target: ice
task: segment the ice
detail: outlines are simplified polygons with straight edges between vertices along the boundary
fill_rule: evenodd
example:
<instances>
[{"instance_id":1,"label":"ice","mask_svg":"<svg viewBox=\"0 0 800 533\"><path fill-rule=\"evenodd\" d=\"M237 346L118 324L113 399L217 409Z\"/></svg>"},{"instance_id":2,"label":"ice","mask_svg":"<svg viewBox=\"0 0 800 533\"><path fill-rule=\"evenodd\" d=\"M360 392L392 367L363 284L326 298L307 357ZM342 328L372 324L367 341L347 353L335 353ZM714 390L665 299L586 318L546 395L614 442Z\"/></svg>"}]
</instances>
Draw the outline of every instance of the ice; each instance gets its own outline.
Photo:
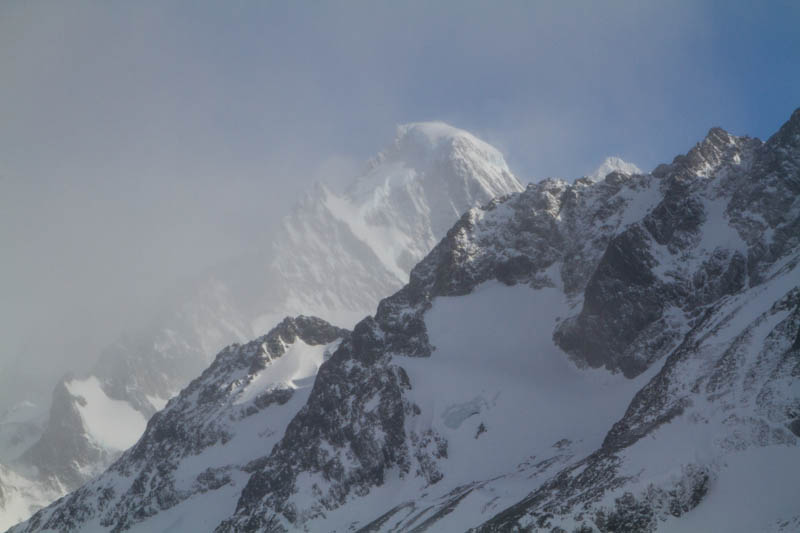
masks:
<instances>
[{"instance_id":1,"label":"ice","mask_svg":"<svg viewBox=\"0 0 800 533\"><path fill-rule=\"evenodd\" d=\"M442 414L443 424L452 429L458 429L465 420L473 416L479 415L482 411L491 407L489 403L483 396L479 395L469 401L459 404L452 405L446 408Z\"/></svg>"}]
</instances>

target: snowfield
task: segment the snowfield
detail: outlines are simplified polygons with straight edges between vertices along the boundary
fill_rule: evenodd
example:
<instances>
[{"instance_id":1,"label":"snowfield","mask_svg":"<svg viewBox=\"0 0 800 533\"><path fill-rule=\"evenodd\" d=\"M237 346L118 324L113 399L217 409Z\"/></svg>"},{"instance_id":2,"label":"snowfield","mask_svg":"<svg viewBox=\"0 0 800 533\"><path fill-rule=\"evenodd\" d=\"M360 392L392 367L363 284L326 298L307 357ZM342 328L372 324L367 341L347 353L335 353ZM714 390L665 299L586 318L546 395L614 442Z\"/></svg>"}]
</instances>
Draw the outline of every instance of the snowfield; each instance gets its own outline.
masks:
<instances>
[{"instance_id":1,"label":"snowfield","mask_svg":"<svg viewBox=\"0 0 800 533\"><path fill-rule=\"evenodd\" d=\"M599 446L609 426L621 416L634 393L641 387L646 376L633 380L599 369L579 369L553 341L552 332L558 319L570 311L566 296L556 288L533 289L522 287L509 287L492 280L480 286L467 296L438 298L426 315L426 324L434 351L430 358L406 358L398 362L408 373L412 387L409 398L422 409L422 415L416 418L414 430L421 432L433 429L448 440L448 457L442 464L442 473L452 487L512 471L526 460L551 454L555 443L567 438L576 453L587 453Z\"/></svg>"},{"instance_id":2,"label":"snowfield","mask_svg":"<svg viewBox=\"0 0 800 533\"><path fill-rule=\"evenodd\" d=\"M72 380L65 383L69 392L77 398L78 408L80 415L88 436L100 446L112 450L123 451L133 445L142 434L146 425L145 417L126 402L110 398L103 390L99 381L94 375L84 380Z\"/></svg>"}]
</instances>

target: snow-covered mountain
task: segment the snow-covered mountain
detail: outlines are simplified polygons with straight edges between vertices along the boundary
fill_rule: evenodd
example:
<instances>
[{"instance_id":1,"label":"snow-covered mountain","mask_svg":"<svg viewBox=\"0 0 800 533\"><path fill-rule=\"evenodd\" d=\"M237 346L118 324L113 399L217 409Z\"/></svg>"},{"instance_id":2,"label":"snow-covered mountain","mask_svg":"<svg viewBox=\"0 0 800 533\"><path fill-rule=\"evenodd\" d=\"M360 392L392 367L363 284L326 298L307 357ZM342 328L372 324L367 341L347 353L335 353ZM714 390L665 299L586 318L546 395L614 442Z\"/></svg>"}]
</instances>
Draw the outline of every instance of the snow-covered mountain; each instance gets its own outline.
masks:
<instances>
[{"instance_id":1,"label":"snow-covered mountain","mask_svg":"<svg viewBox=\"0 0 800 533\"><path fill-rule=\"evenodd\" d=\"M599 181L603 179L609 174L615 172L619 172L625 174L641 174L643 173L635 164L627 162L616 156L610 156L605 159L603 163L596 168L587 178L593 181Z\"/></svg>"},{"instance_id":2,"label":"snow-covered mountain","mask_svg":"<svg viewBox=\"0 0 800 533\"><path fill-rule=\"evenodd\" d=\"M499 151L468 133L439 122L401 125L394 143L368 163L366 171L341 193L336 193L322 185L315 187L287 219L273 250L275 275L270 277L269 293L279 295L281 305L261 305L271 313L261 317L262 324L268 327L285 315L306 313L350 327L374 309L378 302L407 283L410 271L436 244L459 217L469 208L482 205L494 198L521 191L523 187L510 171Z\"/></svg>"},{"instance_id":3,"label":"snow-covered mountain","mask_svg":"<svg viewBox=\"0 0 800 533\"><path fill-rule=\"evenodd\" d=\"M796 531L800 525L800 246L800 108L767 143L715 129L689 153L647 174L610 173L603 180L548 180L466 213L413 269L408 283L346 334L316 319L288 319L263 339L223 350L208 370L151 420L142 438L97 479L40 512L11 531L290 531L625 531ZM314 324L309 333L282 334L300 321Z\"/></svg>"},{"instance_id":4,"label":"snow-covered mountain","mask_svg":"<svg viewBox=\"0 0 800 533\"><path fill-rule=\"evenodd\" d=\"M314 187L287 217L270 250L261 250L225 265L188 291L181 304L155 318L149 327L128 333L104 351L92 369L65 378L55 387L48 425L32 437L42 436L26 448L18 446L3 460L26 485L48 487L30 504L37 506L81 485L107 468L113 459L138 440L149 418L208 365L214 353L231 342L244 342L268 330L284 316L310 312L334 323L350 326L374 309L380 299L403 287L413 266L430 251L462 213L499 196L517 192L524 188L511 173L499 151L468 133L439 122L400 125L395 141L368 164L366 171L339 193L321 184ZM0 497L0 526L9 526L28 514L15 514L13 520Z\"/></svg>"}]
</instances>

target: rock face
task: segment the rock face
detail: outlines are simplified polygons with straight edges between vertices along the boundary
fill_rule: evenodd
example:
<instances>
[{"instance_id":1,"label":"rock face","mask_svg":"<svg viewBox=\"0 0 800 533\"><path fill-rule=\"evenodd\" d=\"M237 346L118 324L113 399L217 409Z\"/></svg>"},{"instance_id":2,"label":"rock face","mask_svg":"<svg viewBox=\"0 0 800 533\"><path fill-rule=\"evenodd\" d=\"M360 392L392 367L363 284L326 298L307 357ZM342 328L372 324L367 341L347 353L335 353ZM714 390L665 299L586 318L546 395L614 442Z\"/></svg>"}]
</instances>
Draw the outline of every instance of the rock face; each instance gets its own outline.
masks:
<instances>
[{"instance_id":1,"label":"rock face","mask_svg":"<svg viewBox=\"0 0 800 533\"><path fill-rule=\"evenodd\" d=\"M128 333L106 349L90 371L61 381L54 392L49 423L40 439L13 464L17 471L35 472L31 481L73 490L109 466L122 451L136 442L147 420L209 364L211 356L230 342L243 342L269 329L287 314L312 313L338 324L350 325L374 310L379 300L400 288L408 279L409 271L444 235L448 228L468 209L522 189L497 150L468 133L442 123L420 123L400 126L393 144L368 164L368 168L341 194L317 184L284 221L283 229L269 250L256 252L221 268L189 290L179 306L164 311L148 328ZM92 434L85 418L89 411L122 412L139 431L120 431L127 439L109 446L105 435ZM68 384L92 388L91 395L70 392Z\"/></svg>"},{"instance_id":2,"label":"rock face","mask_svg":"<svg viewBox=\"0 0 800 533\"><path fill-rule=\"evenodd\" d=\"M725 211L731 190L737 190L750 180L748 171L760 141L744 138L735 138L717 128L685 156L677 157L672 165L658 167L653 174L659 181L660 197L658 202L638 223L630 225L613 237L586 287L583 308L578 316L562 325L556 333L559 344L591 365L623 370L630 378L645 370L653 360L665 354L661 347L671 348L679 337L667 326L665 313L671 309L692 311L742 289L747 278L746 243L730 227Z\"/></svg>"},{"instance_id":3,"label":"rock face","mask_svg":"<svg viewBox=\"0 0 800 533\"><path fill-rule=\"evenodd\" d=\"M466 213L412 270L408 283L347 333L316 335L329 354L298 358L322 363L283 387L277 364L311 341L298 328L294 345L280 333L283 356L264 339L224 350L204 373L150 421L144 437L98 478L11 531L151 530L282 531L656 531L794 531L800 524L796 496L800 487L800 110L766 143L714 129L693 150L648 174L609 173L601 180L546 180Z\"/></svg>"}]
</instances>

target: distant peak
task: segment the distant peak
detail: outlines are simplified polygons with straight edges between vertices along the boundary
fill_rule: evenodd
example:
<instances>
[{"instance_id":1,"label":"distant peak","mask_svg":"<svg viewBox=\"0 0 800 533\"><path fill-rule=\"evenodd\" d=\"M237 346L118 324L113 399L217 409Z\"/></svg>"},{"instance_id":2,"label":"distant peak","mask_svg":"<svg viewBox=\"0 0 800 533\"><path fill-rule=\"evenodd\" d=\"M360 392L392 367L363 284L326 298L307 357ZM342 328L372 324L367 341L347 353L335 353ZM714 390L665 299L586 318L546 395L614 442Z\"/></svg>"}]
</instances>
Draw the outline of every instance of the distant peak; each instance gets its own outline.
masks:
<instances>
[{"instance_id":1,"label":"distant peak","mask_svg":"<svg viewBox=\"0 0 800 533\"><path fill-rule=\"evenodd\" d=\"M373 195L377 188L404 186L412 179L430 186L438 181L440 190L448 189L444 184L449 180L454 188L463 190L467 203L457 202L460 210L476 204L472 197L475 193L474 185L478 186L487 199L522 190L522 186L511 172L501 152L496 148L466 131L440 121L410 123L397 126L397 133L393 143L368 162L365 172L357 178L346 194L357 196Z\"/></svg>"},{"instance_id":2,"label":"distant peak","mask_svg":"<svg viewBox=\"0 0 800 533\"><path fill-rule=\"evenodd\" d=\"M640 174L643 172L635 164L624 161L622 158L615 156L610 156L605 159L603 163L599 166L590 174L587 177L593 181L599 181L603 179L609 174L613 172L618 172L631 175L634 174Z\"/></svg>"},{"instance_id":3,"label":"distant peak","mask_svg":"<svg viewBox=\"0 0 800 533\"><path fill-rule=\"evenodd\" d=\"M459 137L464 137L479 141L478 139L468 132L455 127L440 121L429 121L404 124L397 127L397 140L401 141L407 138L413 138L426 141L433 145L437 145L443 141L447 141Z\"/></svg>"},{"instance_id":4,"label":"distant peak","mask_svg":"<svg viewBox=\"0 0 800 533\"><path fill-rule=\"evenodd\" d=\"M477 153L496 164L505 166L505 162L499 150L469 132L440 121L431 121L405 124L397 126L396 138L393 149L407 156L413 154L430 156L435 154L439 156L448 155L456 150L466 150Z\"/></svg>"}]
</instances>

